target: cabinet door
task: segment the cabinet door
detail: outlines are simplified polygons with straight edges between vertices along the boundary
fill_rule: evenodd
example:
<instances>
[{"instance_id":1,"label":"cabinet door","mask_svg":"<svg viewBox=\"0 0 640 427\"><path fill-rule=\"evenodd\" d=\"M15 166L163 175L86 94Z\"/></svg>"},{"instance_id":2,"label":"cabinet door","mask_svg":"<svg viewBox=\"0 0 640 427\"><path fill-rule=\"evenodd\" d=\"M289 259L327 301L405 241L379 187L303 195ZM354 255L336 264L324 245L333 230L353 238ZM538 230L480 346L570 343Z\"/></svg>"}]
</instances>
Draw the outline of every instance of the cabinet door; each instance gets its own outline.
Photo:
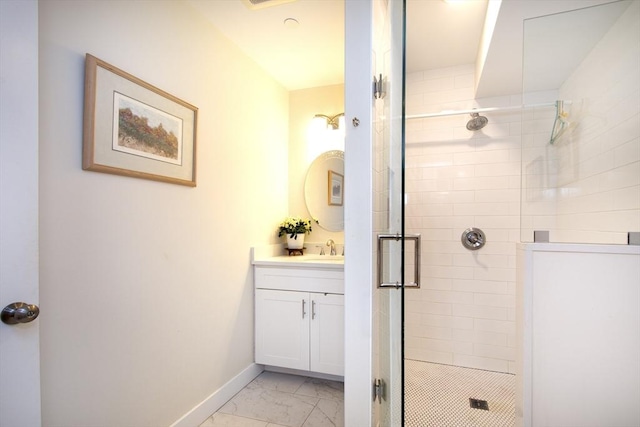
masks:
<instances>
[{"instance_id":1,"label":"cabinet door","mask_svg":"<svg viewBox=\"0 0 640 427\"><path fill-rule=\"evenodd\" d=\"M311 293L311 335L310 362L312 371L320 372L344 376L344 295Z\"/></svg>"},{"instance_id":2,"label":"cabinet door","mask_svg":"<svg viewBox=\"0 0 640 427\"><path fill-rule=\"evenodd\" d=\"M257 363L296 369L309 370L309 330L310 308L309 294L302 292L281 291L256 289L256 308L255 329L256 351L255 358Z\"/></svg>"}]
</instances>

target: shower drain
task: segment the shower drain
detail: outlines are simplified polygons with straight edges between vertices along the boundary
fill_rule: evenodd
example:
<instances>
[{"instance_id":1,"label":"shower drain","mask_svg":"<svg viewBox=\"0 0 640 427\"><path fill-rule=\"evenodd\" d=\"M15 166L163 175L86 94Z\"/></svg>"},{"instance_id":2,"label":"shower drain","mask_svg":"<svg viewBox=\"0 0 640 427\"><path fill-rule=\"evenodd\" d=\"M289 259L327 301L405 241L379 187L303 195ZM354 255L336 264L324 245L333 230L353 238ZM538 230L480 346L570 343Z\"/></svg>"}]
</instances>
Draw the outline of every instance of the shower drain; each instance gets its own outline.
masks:
<instances>
[{"instance_id":1,"label":"shower drain","mask_svg":"<svg viewBox=\"0 0 640 427\"><path fill-rule=\"evenodd\" d=\"M473 398L469 398L470 406L472 408L476 409L489 410L488 403L486 400L475 399Z\"/></svg>"}]
</instances>

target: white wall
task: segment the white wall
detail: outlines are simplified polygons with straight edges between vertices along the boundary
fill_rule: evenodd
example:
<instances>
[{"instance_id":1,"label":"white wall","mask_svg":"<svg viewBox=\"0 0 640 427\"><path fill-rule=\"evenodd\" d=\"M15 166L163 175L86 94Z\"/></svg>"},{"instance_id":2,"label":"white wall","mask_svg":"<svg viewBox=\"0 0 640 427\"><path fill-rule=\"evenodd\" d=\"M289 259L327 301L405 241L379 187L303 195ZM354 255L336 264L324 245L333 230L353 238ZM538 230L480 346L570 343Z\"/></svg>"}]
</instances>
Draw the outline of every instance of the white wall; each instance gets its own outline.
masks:
<instances>
[{"instance_id":1,"label":"white wall","mask_svg":"<svg viewBox=\"0 0 640 427\"><path fill-rule=\"evenodd\" d=\"M515 245L519 237L520 165L520 112L486 112L489 122L482 130L473 132L466 129L468 115L408 120L406 136L406 232L422 234L422 276L421 290L406 290L405 295L405 357L412 359L505 372L514 372L515 348ZM474 65L463 66L413 73L407 76L407 115L479 107L504 107L520 104L520 96L489 98L474 100ZM479 227L485 232L487 244L479 251L468 251L460 242L461 233L468 227Z\"/></svg>"},{"instance_id":2,"label":"white wall","mask_svg":"<svg viewBox=\"0 0 640 427\"><path fill-rule=\"evenodd\" d=\"M347 247L345 255L345 326L345 376L345 426L372 425L374 406L370 397L372 380L373 299L373 239L367 237L372 236L373 226L372 165L372 105L370 80L359 78L363 75L371 75L373 59L372 50L366 47L372 46L372 32L373 4L369 2L345 2L345 82L349 82L345 89L345 114L349 123L355 117L360 121L361 126L348 125L346 129L345 164L345 182L350 184L345 189L345 240Z\"/></svg>"},{"instance_id":3,"label":"white wall","mask_svg":"<svg viewBox=\"0 0 640 427\"><path fill-rule=\"evenodd\" d=\"M555 115L532 117L525 129L527 135L524 141L527 147L523 157L526 195L523 211L523 228L549 230L551 242L571 242L627 244L627 232L640 230L640 81L640 3L635 0L559 89L559 99L568 100L572 104L567 106L569 125L563 135L550 146L549 137ZM529 232L523 236L523 241L533 241Z\"/></svg>"},{"instance_id":4,"label":"white wall","mask_svg":"<svg viewBox=\"0 0 640 427\"><path fill-rule=\"evenodd\" d=\"M44 425L74 426L107 425L114 426L169 425L253 362L253 299L249 247L277 242L276 225L287 212L288 93L183 2L40 1L40 213L42 393ZM84 55L88 52L198 107L198 186L194 188L81 170Z\"/></svg>"},{"instance_id":5,"label":"white wall","mask_svg":"<svg viewBox=\"0 0 640 427\"><path fill-rule=\"evenodd\" d=\"M313 161L307 156L308 134L309 125L315 114L323 114L331 116L344 112L344 85L340 84L298 90L290 92L289 139L289 215L294 216L300 216L306 218L312 218L307 208L304 196L304 186L307 172ZM325 230L314 223L312 232L306 238L306 247L310 253L319 253L314 243L323 244L330 238L340 245L344 244L344 232L333 232ZM342 248L338 247L339 254Z\"/></svg>"}]
</instances>

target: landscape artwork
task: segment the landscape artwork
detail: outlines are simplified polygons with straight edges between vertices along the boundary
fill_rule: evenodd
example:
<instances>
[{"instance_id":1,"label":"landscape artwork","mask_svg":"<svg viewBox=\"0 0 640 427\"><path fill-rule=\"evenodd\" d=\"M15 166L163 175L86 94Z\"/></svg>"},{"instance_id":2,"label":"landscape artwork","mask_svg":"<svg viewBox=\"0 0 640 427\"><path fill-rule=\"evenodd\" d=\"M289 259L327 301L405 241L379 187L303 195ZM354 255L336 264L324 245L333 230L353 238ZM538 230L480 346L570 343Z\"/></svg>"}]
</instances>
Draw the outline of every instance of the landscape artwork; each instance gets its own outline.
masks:
<instances>
[{"instance_id":1,"label":"landscape artwork","mask_svg":"<svg viewBox=\"0 0 640 427\"><path fill-rule=\"evenodd\" d=\"M196 144L198 108L154 86L87 53L85 63L82 162L83 170L112 174L182 185L196 187Z\"/></svg>"},{"instance_id":2,"label":"landscape artwork","mask_svg":"<svg viewBox=\"0 0 640 427\"><path fill-rule=\"evenodd\" d=\"M182 120L160 110L114 91L114 117L113 150L177 165L182 165Z\"/></svg>"}]
</instances>

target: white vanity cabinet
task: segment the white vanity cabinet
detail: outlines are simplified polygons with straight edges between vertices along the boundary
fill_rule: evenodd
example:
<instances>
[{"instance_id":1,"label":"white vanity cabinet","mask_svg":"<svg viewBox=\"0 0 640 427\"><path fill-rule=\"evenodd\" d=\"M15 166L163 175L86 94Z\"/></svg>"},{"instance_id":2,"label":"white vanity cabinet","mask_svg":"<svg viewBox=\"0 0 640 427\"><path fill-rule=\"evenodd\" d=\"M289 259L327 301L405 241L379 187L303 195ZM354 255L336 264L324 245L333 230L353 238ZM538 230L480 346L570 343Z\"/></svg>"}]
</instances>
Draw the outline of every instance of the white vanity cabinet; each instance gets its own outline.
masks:
<instances>
[{"instance_id":1,"label":"white vanity cabinet","mask_svg":"<svg viewBox=\"0 0 640 427\"><path fill-rule=\"evenodd\" d=\"M332 268L314 268L310 263L309 266L284 268L255 265L255 355L256 363L274 366L344 376L344 275L342 269Z\"/></svg>"}]
</instances>

